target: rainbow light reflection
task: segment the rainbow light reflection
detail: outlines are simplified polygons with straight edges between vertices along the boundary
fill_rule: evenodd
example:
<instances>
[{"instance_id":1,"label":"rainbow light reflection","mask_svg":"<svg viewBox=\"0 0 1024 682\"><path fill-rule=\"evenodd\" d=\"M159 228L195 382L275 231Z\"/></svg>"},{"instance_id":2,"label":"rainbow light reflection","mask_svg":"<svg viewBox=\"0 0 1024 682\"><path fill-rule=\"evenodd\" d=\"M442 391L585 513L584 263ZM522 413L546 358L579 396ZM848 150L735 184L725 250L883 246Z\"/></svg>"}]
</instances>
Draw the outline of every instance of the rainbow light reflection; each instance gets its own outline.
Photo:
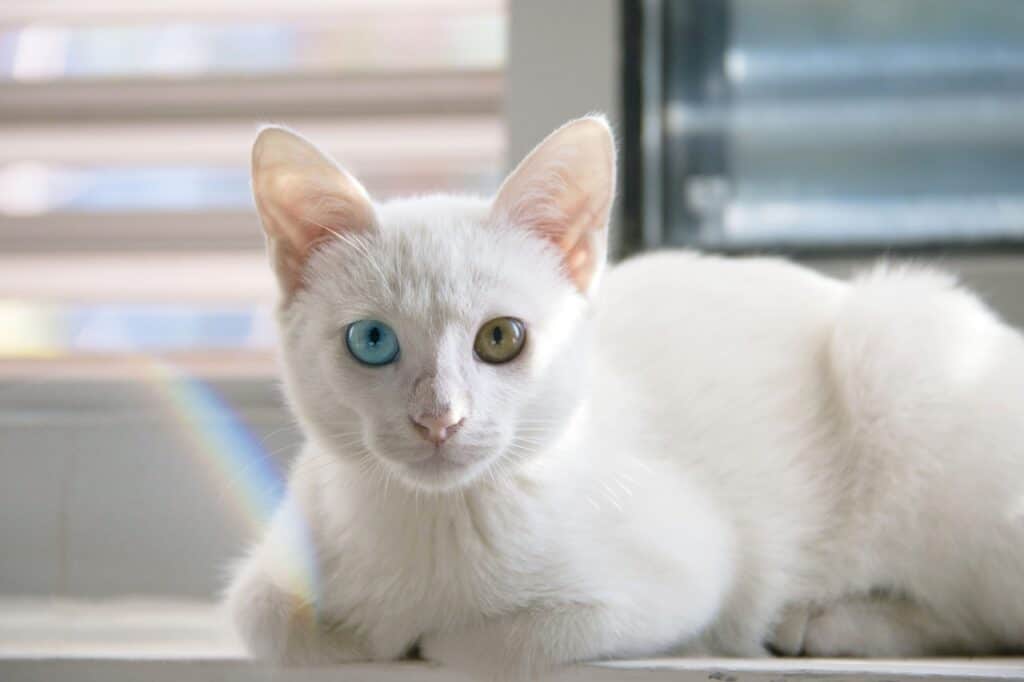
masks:
<instances>
[{"instance_id":1,"label":"rainbow light reflection","mask_svg":"<svg viewBox=\"0 0 1024 682\"><path fill-rule=\"evenodd\" d=\"M319 579L315 547L304 517L285 495L284 477L262 445L212 386L161 361L150 359L144 362L148 383L167 406L189 441L188 450L213 482L234 503L230 506L239 513L252 535L262 532L271 521L285 532L274 535L286 544L275 548L274 556L283 557L281 565L275 566L275 577L284 582L281 587L316 609L320 603Z\"/></svg>"},{"instance_id":2,"label":"rainbow light reflection","mask_svg":"<svg viewBox=\"0 0 1024 682\"><path fill-rule=\"evenodd\" d=\"M131 363L141 381L153 390L186 441L185 450L212 483L229 509L239 517L251 537L258 537L271 522L276 526L273 570L282 587L315 609L320 605L319 580L315 548L303 515L285 494L284 476L259 441L211 385L159 359L137 354L140 350L170 351L193 348L200 342L208 345L212 341L231 348L252 347L255 313L229 309L182 311L168 306L113 306L112 312L101 306L82 306L0 299L0 360L56 359L80 354L87 358L93 350L122 353L120 362ZM168 344L166 334L153 334L153 330L186 329ZM162 345L153 349L144 343L150 336L158 338ZM131 332L146 329L145 339ZM200 336L194 338L187 330L191 329Z\"/></svg>"}]
</instances>

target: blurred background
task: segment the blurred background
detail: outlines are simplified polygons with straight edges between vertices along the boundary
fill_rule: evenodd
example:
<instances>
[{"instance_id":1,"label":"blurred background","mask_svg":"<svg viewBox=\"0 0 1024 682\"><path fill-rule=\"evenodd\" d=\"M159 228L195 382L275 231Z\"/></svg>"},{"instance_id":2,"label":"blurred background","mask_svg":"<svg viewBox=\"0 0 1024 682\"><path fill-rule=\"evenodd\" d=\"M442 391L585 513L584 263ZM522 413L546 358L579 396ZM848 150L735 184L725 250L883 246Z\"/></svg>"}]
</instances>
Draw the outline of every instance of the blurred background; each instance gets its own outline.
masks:
<instances>
[{"instance_id":1,"label":"blurred background","mask_svg":"<svg viewBox=\"0 0 1024 682\"><path fill-rule=\"evenodd\" d=\"M0 353L19 356L136 351L187 352L220 349L260 351L270 347L262 308L272 292L262 257L262 235L254 218L248 178L248 149L260 122L284 122L299 129L334 153L380 197L430 191L489 192L497 184L504 157L505 135L501 113L507 18L501 0L300 0L293 2L210 0L156 2L31 0L0 3L0 296L7 300L1 311ZM253 359L232 353L231 363Z\"/></svg>"},{"instance_id":2,"label":"blurred background","mask_svg":"<svg viewBox=\"0 0 1024 682\"><path fill-rule=\"evenodd\" d=\"M638 246L689 244L729 250L837 251L958 246L995 247L1021 242L1024 230L1024 4L1011 0L974 3L957 0L729 0L722 2L634 2L624 18L630 94L625 113L638 117L626 148L637 153L639 173L627 176L631 191L649 200L629 205L631 215L639 215Z\"/></svg>"},{"instance_id":3,"label":"blurred background","mask_svg":"<svg viewBox=\"0 0 1024 682\"><path fill-rule=\"evenodd\" d=\"M558 124L592 110L606 111L616 126L623 167L612 241L617 256L675 245L735 253L782 253L841 277L880 255L938 262L958 273L1012 322L1024 323L1024 2L1017 0L330 0L3 0L0 17L0 653L107 651L128 631L151 631L147 646L165 653L184 642L214 642L209 609L228 564L266 517L280 492L280 473L302 440L277 394L270 313L274 290L248 188L248 148L261 121L290 124L327 148L379 198L427 191L492 192L509 167Z\"/></svg>"}]
</instances>

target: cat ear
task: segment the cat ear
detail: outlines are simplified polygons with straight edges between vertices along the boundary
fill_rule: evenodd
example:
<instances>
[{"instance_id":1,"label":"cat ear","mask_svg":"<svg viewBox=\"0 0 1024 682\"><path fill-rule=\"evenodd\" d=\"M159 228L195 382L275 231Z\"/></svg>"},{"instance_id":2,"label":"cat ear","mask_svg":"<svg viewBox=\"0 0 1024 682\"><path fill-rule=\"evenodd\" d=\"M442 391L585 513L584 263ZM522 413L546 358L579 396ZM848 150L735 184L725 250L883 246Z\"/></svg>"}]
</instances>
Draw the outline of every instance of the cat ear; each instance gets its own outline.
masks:
<instances>
[{"instance_id":1,"label":"cat ear","mask_svg":"<svg viewBox=\"0 0 1024 682\"><path fill-rule=\"evenodd\" d=\"M252 149L252 182L255 201L268 242L269 255L284 295L289 296L302 286L302 270L315 247L324 240L374 229L375 215L368 194L359 182L303 137L282 127L270 126L260 131Z\"/></svg>"},{"instance_id":2,"label":"cat ear","mask_svg":"<svg viewBox=\"0 0 1024 682\"><path fill-rule=\"evenodd\" d=\"M562 253L565 270L578 289L585 294L591 290L604 263L607 246L607 230L615 186L615 148L611 131L604 117L590 116L569 122L550 135L533 150L508 177L500 189L492 207L491 218L494 223L526 228L557 246Z\"/></svg>"}]
</instances>

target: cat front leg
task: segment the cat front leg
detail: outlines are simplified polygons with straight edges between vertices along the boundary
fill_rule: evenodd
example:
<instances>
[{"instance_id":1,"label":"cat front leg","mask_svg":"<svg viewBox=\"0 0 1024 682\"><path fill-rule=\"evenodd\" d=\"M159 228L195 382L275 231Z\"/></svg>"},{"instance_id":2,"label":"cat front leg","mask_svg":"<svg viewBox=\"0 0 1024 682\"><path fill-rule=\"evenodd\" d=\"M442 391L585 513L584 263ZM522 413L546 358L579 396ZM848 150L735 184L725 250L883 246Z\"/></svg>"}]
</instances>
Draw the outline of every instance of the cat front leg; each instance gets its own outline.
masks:
<instances>
[{"instance_id":1,"label":"cat front leg","mask_svg":"<svg viewBox=\"0 0 1024 682\"><path fill-rule=\"evenodd\" d=\"M773 654L777 656L800 656L804 650L804 640L808 622L814 607L807 603L793 603L784 609L772 628L765 643L766 648Z\"/></svg>"},{"instance_id":2,"label":"cat front leg","mask_svg":"<svg viewBox=\"0 0 1024 682\"><path fill-rule=\"evenodd\" d=\"M421 655L425 658L473 675L476 679L510 681L533 679L558 665L600 657L608 639L602 628L605 617L594 607L566 606L562 609L537 612L521 612L460 630L425 635L420 644Z\"/></svg>"},{"instance_id":3,"label":"cat front leg","mask_svg":"<svg viewBox=\"0 0 1024 682\"><path fill-rule=\"evenodd\" d=\"M261 569L252 557L240 570L229 590L225 602L229 618L250 655L259 659L287 665L311 665L370 660L374 657L368 642L364 641L354 629L318 613L308 600L279 587Z\"/></svg>"},{"instance_id":4,"label":"cat front leg","mask_svg":"<svg viewBox=\"0 0 1024 682\"><path fill-rule=\"evenodd\" d=\"M596 605L566 604L536 610L522 611L459 630L428 634L421 639L420 650L424 658L473 674L476 679L512 681L534 679L560 665L591 660L653 654L671 647L675 642L661 622L652 632L652 624L628 613L617 613L607 607Z\"/></svg>"},{"instance_id":5,"label":"cat front leg","mask_svg":"<svg viewBox=\"0 0 1024 682\"><path fill-rule=\"evenodd\" d=\"M881 595L847 597L823 606L802 605L789 607L775 628L769 645L777 653L784 655L803 655L817 657L911 657L961 653L969 649L969 644L958 630L930 609L906 598Z\"/></svg>"}]
</instances>

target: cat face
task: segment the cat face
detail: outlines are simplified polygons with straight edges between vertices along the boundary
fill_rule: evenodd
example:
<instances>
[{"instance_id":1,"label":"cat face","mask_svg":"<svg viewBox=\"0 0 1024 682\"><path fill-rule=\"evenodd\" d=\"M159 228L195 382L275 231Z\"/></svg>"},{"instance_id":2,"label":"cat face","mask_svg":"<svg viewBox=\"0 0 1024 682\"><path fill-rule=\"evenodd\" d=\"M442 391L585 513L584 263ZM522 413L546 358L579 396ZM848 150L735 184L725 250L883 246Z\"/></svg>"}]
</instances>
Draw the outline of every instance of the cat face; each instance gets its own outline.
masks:
<instances>
[{"instance_id":1,"label":"cat face","mask_svg":"<svg viewBox=\"0 0 1024 682\"><path fill-rule=\"evenodd\" d=\"M582 119L554 133L514 172L494 200L437 196L372 204L356 181L301 138L277 128L264 130L254 149L254 187L283 299L279 311L286 386L291 401L309 434L327 450L417 489L444 490L470 484L487 472L507 471L556 443L583 400L589 344L587 302L602 263L614 171L611 140L606 125L599 119Z\"/></svg>"}]
</instances>

